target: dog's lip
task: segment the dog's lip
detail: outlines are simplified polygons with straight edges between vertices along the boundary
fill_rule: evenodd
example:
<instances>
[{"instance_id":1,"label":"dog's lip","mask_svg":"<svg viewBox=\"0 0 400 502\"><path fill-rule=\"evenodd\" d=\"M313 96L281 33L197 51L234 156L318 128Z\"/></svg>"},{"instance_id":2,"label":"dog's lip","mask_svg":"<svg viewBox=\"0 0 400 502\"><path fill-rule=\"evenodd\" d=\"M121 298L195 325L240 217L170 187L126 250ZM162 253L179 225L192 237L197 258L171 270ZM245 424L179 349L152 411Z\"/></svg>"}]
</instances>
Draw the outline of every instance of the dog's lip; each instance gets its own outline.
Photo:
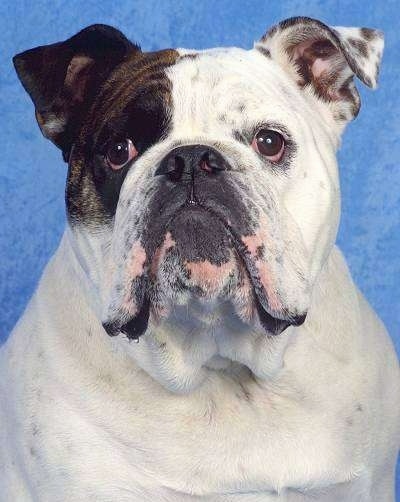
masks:
<instances>
[{"instance_id":1,"label":"dog's lip","mask_svg":"<svg viewBox=\"0 0 400 502\"><path fill-rule=\"evenodd\" d=\"M278 335L291 325L296 326L303 324L306 318L306 314L296 315L292 315L282 311L282 317L278 317L270 312L268 304L261 296L256 283L257 279L248 264L252 259L248 250L240 237L230 223L214 209L207 206L204 202L200 201L196 198L195 200L187 200L175 213L170 221L182 211L187 210L199 210L208 213L220 222L226 230L233 246L250 280L254 293L257 312L261 323L268 332L273 335Z\"/></svg>"},{"instance_id":2,"label":"dog's lip","mask_svg":"<svg viewBox=\"0 0 400 502\"><path fill-rule=\"evenodd\" d=\"M242 263L251 283L254 293L254 297L256 308L261 325L266 331L268 335L276 336L280 334L291 325L295 326L299 326L304 323L307 314L297 315L294 316L282 311L282 317L278 317L270 311L267 300L260 293L260 288L257 284L258 279L249 265L252 259L249 252L240 237L229 222L215 210L202 203L197 200L188 200L176 210L167 223L166 230L181 211L188 210L198 210L206 212L219 221L226 230L233 247ZM144 334L147 328L149 320L151 299L148 292L147 292L138 313L126 323L121 326L118 322L107 322L102 324L109 336L115 336L123 332L129 339L138 340L140 336Z\"/></svg>"}]
</instances>

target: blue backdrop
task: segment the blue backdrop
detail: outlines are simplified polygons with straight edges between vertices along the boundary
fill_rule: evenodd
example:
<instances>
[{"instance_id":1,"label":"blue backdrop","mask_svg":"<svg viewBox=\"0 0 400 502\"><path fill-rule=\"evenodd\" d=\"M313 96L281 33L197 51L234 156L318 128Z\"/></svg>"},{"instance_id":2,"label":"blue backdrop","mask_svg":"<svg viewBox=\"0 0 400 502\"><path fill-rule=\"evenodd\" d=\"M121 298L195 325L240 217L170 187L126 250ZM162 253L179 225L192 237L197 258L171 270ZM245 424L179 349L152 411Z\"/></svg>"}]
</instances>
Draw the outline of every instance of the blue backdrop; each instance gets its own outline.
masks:
<instances>
[{"instance_id":1,"label":"blue backdrop","mask_svg":"<svg viewBox=\"0 0 400 502\"><path fill-rule=\"evenodd\" d=\"M247 48L266 31L267 27L285 18L296 15L315 17L328 24L339 25L377 27L385 31L386 43L379 90L373 94L360 85L362 104L360 116L347 128L339 156L343 201L342 218L338 241L344 251L356 282L387 325L398 351L400 351L400 221L399 217L400 197L400 131L399 106L400 84L400 36L399 32L400 2L396 0L366 2L362 0L208 0L204 1L130 0L119 2L115 0L57 0L17 1L2 0L0 7L1 52L0 57L0 136L1 140L0 187L0 340L5 339L30 297L45 265L58 244L65 222L63 198L66 168L57 149L49 142L43 139L34 119L33 106L18 81L12 67L11 58L16 53L32 47L65 39L87 25L97 22L114 25L147 50L169 47L183 47L204 48L223 45L235 45Z\"/></svg>"}]
</instances>

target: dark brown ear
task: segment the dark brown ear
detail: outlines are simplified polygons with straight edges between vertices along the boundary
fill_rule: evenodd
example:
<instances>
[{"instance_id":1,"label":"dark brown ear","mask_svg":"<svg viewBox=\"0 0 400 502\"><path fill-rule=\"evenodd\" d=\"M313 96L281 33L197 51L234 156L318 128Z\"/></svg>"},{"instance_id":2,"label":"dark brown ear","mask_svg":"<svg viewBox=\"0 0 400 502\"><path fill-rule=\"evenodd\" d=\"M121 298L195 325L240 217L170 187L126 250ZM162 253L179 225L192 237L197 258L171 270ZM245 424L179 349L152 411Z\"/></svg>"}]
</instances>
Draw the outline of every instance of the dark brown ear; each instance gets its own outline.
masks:
<instances>
[{"instance_id":1,"label":"dark brown ear","mask_svg":"<svg viewBox=\"0 0 400 502\"><path fill-rule=\"evenodd\" d=\"M330 105L335 119L345 122L355 117L359 111L360 103L359 95L353 81L353 75L357 76L363 83L372 88L376 87L382 53L384 44L382 32L373 29L363 28L330 27L314 19L303 17L294 17L286 20L271 28L261 40L255 44L256 48L276 61L288 72L301 88L312 91L317 97Z\"/></svg>"},{"instance_id":2,"label":"dark brown ear","mask_svg":"<svg viewBox=\"0 0 400 502\"><path fill-rule=\"evenodd\" d=\"M140 51L139 47L133 44L119 31L109 26L97 24L87 27L72 37L62 42L31 49L17 55L13 59L17 74L27 92L30 96L35 106L36 117L43 135L55 143L63 152L65 158L68 154L81 125L84 116L95 97L101 85L115 67L132 51Z\"/></svg>"}]
</instances>

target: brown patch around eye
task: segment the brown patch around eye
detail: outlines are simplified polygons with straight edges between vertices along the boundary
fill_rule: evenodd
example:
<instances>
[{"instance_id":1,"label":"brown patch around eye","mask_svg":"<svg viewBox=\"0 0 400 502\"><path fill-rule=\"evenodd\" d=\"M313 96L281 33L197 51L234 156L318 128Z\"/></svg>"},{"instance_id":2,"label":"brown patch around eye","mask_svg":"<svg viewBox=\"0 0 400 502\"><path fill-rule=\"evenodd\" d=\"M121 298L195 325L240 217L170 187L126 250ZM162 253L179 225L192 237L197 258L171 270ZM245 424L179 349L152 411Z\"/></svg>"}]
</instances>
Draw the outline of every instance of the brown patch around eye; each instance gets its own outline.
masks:
<instances>
[{"instance_id":1,"label":"brown patch around eye","mask_svg":"<svg viewBox=\"0 0 400 502\"><path fill-rule=\"evenodd\" d=\"M332 57L337 51L337 49L329 40L321 39L315 41L305 52L309 51L309 57L326 59Z\"/></svg>"},{"instance_id":2,"label":"brown patch around eye","mask_svg":"<svg viewBox=\"0 0 400 502\"><path fill-rule=\"evenodd\" d=\"M156 110L147 120L152 121L150 138L145 137L148 145L159 138L159 131L165 131L169 125L168 110L171 105L171 85L165 70L179 59L179 54L173 50L165 50L153 53L135 53L127 57L110 76L100 89L95 101L82 127L79 140L75 145L70 161L70 168L67 184L67 208L69 220L96 226L108 221L113 217L118 203L120 189L126 173L118 178L113 177L90 157L86 145L95 143L101 131L107 130L106 125L119 118L131 103L144 103L142 108L148 106L149 101L158 104ZM134 143L142 141L139 133ZM137 128L140 132L142 125L141 121ZM143 120L142 114L136 121Z\"/></svg>"}]
</instances>

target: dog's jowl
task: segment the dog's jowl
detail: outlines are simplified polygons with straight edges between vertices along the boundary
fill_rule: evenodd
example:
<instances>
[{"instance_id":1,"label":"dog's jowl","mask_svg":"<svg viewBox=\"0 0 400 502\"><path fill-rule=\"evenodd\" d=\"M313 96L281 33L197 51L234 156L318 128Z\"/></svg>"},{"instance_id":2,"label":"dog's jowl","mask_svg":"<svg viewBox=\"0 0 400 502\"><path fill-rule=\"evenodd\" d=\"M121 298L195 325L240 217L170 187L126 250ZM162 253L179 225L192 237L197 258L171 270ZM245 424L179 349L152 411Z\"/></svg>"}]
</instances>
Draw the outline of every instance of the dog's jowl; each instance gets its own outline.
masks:
<instances>
[{"instance_id":1,"label":"dog's jowl","mask_svg":"<svg viewBox=\"0 0 400 502\"><path fill-rule=\"evenodd\" d=\"M22 318L0 352L0 501L202 501L207 502L394 501L394 471L400 436L400 386L398 362L386 330L353 283L344 260L335 244L340 212L340 199L336 153L344 127L359 113L360 99L354 80L375 88L383 47L383 35L375 29L329 27L314 19L291 18L270 29L251 50L225 48L197 51L167 49L147 54L113 27L93 24L69 39L23 52L13 58L17 73L33 104L41 133L59 148L68 167L66 190L67 229Z\"/></svg>"}]
</instances>

